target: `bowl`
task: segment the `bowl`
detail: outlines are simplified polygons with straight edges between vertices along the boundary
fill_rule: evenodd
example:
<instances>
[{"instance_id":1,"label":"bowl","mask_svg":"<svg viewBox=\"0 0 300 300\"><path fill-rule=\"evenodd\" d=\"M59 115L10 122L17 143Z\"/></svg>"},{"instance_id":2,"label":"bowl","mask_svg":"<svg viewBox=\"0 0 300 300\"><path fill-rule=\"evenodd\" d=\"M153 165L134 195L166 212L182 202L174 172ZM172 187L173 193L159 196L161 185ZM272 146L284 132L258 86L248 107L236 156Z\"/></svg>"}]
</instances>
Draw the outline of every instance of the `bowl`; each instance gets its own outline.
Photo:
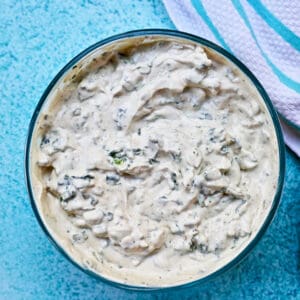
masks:
<instances>
[{"instance_id":1,"label":"bowl","mask_svg":"<svg viewBox=\"0 0 300 300\"><path fill-rule=\"evenodd\" d=\"M203 283L216 277L235 266L245 258L257 244L267 229L273 219L279 204L284 182L285 166L285 149L281 130L276 112L266 92L260 83L244 64L231 54L222 48L209 41L194 35L178 31L159 29L149 29L145 30L140 30L132 31L110 37L99 42L91 46L79 54L69 62L66 66L61 69L45 90L34 111L29 127L25 152L25 175L28 192L32 208L39 223L48 238L63 255L77 267L86 273L95 278L117 287L133 290L141 291L170 290L189 287ZM73 68L81 61L90 56L102 47L113 44L120 41L129 41L132 39L142 37L154 37L165 38L177 38L197 43L212 50L233 63L253 84L263 100L266 107L272 119L275 131L278 148L279 174L278 173L277 188L272 203L267 216L256 234L239 254L223 266L205 277L189 282L178 285L166 286L157 286L151 287L126 284L108 279L76 262L61 246L50 231L40 213L40 210L35 199L34 185L32 184L31 163L31 151L33 134L37 124L40 114L47 105L47 100L49 96L59 82L71 76Z\"/></svg>"}]
</instances>

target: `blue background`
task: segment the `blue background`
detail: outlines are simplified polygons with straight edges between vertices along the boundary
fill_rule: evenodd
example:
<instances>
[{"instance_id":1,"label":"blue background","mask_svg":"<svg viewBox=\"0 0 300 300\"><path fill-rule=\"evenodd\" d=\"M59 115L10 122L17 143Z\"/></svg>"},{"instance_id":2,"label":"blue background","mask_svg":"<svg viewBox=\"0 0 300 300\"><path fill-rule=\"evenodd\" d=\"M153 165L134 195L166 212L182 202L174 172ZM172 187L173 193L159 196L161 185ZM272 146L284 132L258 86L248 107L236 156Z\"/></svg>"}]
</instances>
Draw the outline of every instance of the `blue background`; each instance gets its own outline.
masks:
<instances>
[{"instance_id":1,"label":"blue background","mask_svg":"<svg viewBox=\"0 0 300 300\"><path fill-rule=\"evenodd\" d=\"M97 0L66 1L54 0L0 0L0 226L0 299L174 299L248 299L252 298L271 299L300 299L299 269L300 261L299 253L300 219L300 162L291 152L287 151L287 165L286 182L282 200L277 216L264 237L252 253L240 265L206 285L173 293L141 294L116 289L91 278L70 264L49 242L37 223L29 203L24 181L24 146L28 125L35 106L47 85L59 70L73 57L88 46L104 38L117 33L140 28L174 28L162 3L158 0L105 1Z\"/></svg>"}]
</instances>

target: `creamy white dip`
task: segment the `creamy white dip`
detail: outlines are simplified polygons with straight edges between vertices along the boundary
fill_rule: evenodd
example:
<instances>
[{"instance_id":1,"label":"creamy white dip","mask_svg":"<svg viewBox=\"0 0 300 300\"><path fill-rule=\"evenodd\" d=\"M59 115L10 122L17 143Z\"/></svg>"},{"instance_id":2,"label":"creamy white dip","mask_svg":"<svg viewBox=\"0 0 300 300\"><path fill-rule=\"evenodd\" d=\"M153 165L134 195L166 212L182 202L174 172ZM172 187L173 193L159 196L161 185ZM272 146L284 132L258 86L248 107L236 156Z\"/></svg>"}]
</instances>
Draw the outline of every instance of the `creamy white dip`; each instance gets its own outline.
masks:
<instances>
[{"instance_id":1,"label":"creamy white dip","mask_svg":"<svg viewBox=\"0 0 300 300\"><path fill-rule=\"evenodd\" d=\"M157 37L150 39L138 39L108 46L93 53L88 60L78 63L55 88L50 95L36 126L31 149L32 166L31 179L33 184L36 202L43 221L54 238L77 263L115 281L138 285L155 286L175 285L203 277L216 270L238 255L255 235L268 213L275 193L278 174L278 150L271 118L260 96L251 83L233 64L211 50L194 43L174 38L164 41Z\"/></svg>"}]
</instances>

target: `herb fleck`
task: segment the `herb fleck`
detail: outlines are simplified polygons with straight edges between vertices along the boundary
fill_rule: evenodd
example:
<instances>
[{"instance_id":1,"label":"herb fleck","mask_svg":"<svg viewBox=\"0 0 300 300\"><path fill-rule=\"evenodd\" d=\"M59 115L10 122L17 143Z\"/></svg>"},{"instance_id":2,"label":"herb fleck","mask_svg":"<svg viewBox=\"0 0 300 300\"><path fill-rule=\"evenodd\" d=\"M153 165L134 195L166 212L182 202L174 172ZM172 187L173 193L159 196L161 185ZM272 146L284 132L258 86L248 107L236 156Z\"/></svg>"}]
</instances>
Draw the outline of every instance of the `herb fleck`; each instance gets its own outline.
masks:
<instances>
[{"instance_id":1,"label":"herb fleck","mask_svg":"<svg viewBox=\"0 0 300 300\"><path fill-rule=\"evenodd\" d=\"M111 185L115 185L118 184L120 180L120 176L116 174L111 174L106 176L106 180L107 184Z\"/></svg>"},{"instance_id":2,"label":"herb fleck","mask_svg":"<svg viewBox=\"0 0 300 300\"><path fill-rule=\"evenodd\" d=\"M152 158L148 160L149 164L151 165L155 163L159 163L159 161L157 159L153 158Z\"/></svg>"}]
</instances>

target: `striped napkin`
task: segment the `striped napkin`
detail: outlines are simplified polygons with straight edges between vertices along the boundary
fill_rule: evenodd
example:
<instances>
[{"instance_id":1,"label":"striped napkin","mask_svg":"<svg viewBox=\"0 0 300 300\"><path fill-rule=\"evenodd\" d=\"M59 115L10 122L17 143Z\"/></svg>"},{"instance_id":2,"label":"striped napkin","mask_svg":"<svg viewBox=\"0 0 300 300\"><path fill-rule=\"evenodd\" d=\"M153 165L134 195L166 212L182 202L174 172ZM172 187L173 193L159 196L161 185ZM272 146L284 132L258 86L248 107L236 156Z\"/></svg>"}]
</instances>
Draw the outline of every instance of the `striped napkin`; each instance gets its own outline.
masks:
<instances>
[{"instance_id":1,"label":"striped napkin","mask_svg":"<svg viewBox=\"0 0 300 300\"><path fill-rule=\"evenodd\" d=\"M221 0L217 1L205 0L163 0L166 8L177 29L203 37L214 42L227 50L244 62L260 81L268 93L280 116L286 144L300 157L300 0L287 1L283 0Z\"/></svg>"}]
</instances>

